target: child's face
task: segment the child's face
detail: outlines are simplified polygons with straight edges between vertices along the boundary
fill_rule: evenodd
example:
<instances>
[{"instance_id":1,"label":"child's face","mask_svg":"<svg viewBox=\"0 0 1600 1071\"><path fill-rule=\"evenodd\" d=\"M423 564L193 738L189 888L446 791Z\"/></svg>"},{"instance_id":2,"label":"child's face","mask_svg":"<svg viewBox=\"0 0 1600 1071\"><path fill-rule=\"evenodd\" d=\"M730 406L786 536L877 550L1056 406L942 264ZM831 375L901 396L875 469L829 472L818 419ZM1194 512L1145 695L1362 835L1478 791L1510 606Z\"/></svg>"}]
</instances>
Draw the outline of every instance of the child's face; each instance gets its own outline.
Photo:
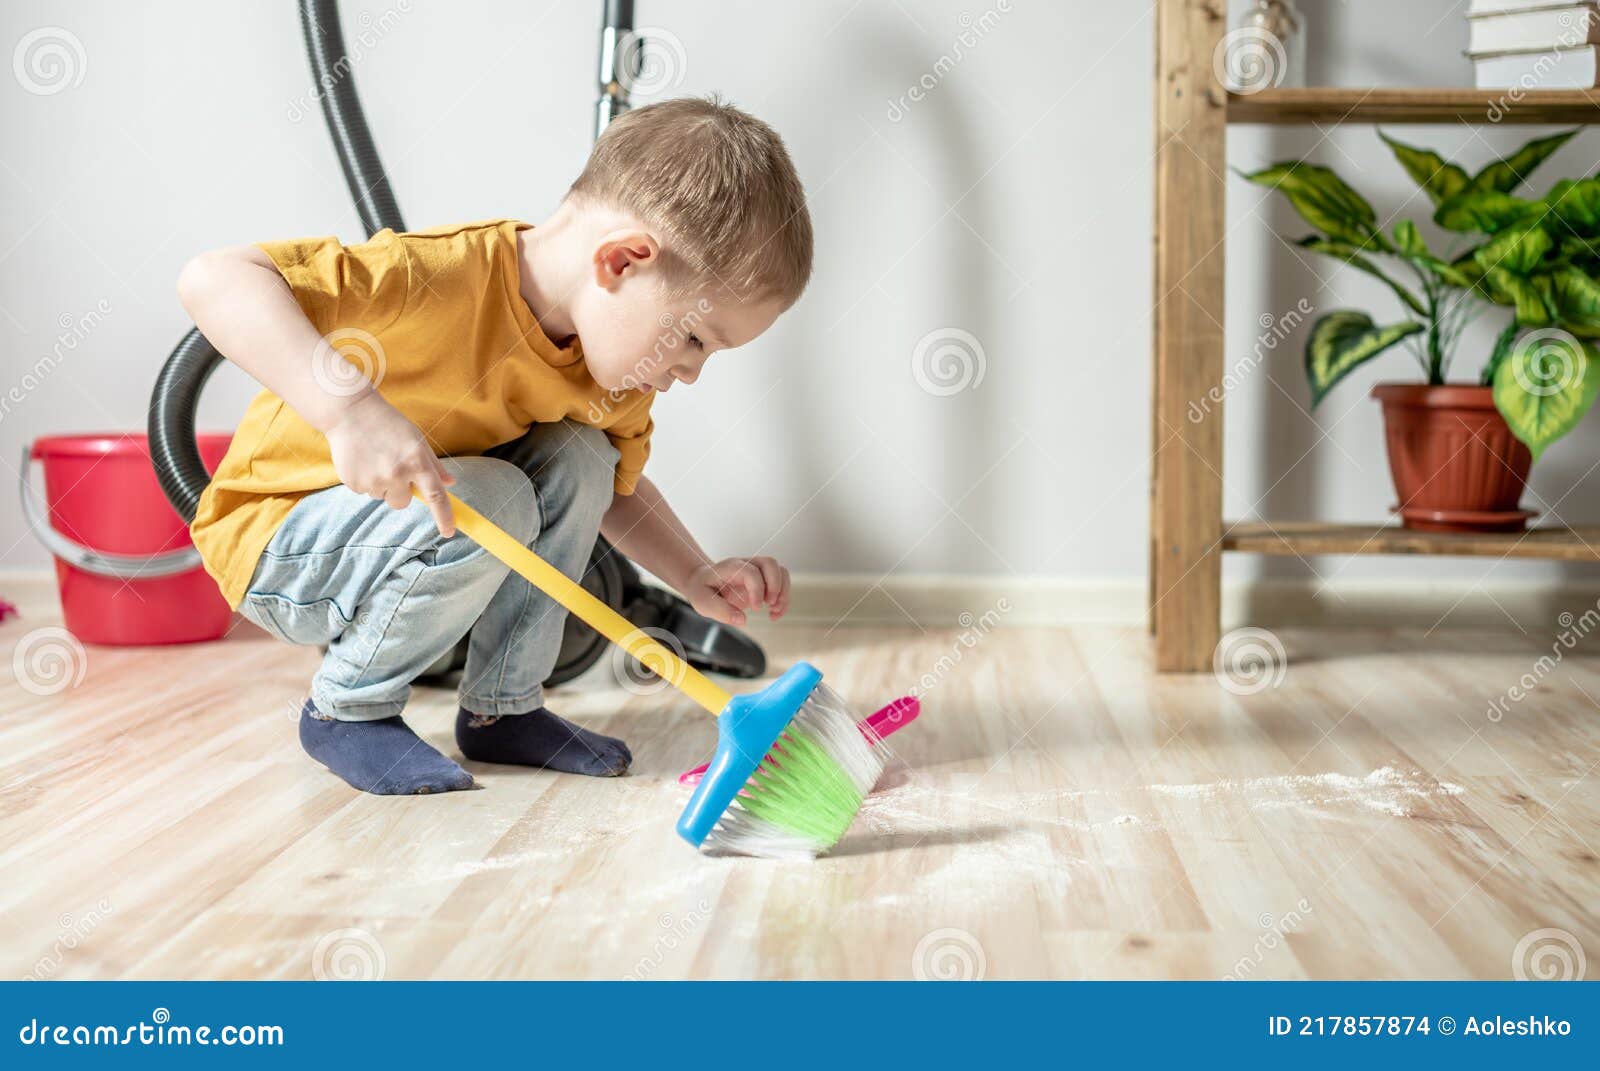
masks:
<instances>
[{"instance_id":1,"label":"child's face","mask_svg":"<svg viewBox=\"0 0 1600 1071\"><path fill-rule=\"evenodd\" d=\"M602 275L572 307L573 324L582 343L586 364L595 381L606 390L668 391L675 383L694 384L712 353L741 346L764 334L786 307L776 299L752 301L738 299L723 288L714 286L687 297L667 287L653 264L630 265L609 280Z\"/></svg>"}]
</instances>

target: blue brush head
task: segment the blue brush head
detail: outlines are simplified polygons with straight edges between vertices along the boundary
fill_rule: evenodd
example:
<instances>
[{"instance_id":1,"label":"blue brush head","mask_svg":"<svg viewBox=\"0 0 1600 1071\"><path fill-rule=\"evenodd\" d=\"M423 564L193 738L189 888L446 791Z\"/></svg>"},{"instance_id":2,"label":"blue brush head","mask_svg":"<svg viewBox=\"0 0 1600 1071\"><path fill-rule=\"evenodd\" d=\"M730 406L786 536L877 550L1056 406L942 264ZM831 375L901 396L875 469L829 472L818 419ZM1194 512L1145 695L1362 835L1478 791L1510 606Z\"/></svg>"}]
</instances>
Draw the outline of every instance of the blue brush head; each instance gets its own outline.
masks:
<instances>
[{"instance_id":1,"label":"blue brush head","mask_svg":"<svg viewBox=\"0 0 1600 1071\"><path fill-rule=\"evenodd\" d=\"M809 663L798 662L778 679L760 691L735 696L718 718L719 735L715 754L676 825L679 835L697 848L701 846L757 769L774 744L822 681L822 673Z\"/></svg>"}]
</instances>

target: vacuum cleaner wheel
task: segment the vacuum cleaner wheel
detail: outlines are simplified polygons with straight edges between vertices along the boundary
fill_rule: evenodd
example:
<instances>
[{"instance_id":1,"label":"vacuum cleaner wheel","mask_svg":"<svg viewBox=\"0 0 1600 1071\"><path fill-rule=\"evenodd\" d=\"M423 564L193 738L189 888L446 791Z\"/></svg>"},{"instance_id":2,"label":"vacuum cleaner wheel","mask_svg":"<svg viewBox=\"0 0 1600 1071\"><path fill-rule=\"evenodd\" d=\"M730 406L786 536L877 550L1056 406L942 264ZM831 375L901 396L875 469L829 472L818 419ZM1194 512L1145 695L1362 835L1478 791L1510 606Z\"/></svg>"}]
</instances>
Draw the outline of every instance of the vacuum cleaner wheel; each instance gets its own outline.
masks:
<instances>
[{"instance_id":1,"label":"vacuum cleaner wheel","mask_svg":"<svg viewBox=\"0 0 1600 1071\"><path fill-rule=\"evenodd\" d=\"M546 684L558 685L578 677L602 657L608 646L607 640L570 613L566 619L562 642L555 666ZM592 555L590 567L583 579L583 587L612 607L620 605L625 597L625 578L617 555L611 553L610 545L599 540Z\"/></svg>"}]
</instances>

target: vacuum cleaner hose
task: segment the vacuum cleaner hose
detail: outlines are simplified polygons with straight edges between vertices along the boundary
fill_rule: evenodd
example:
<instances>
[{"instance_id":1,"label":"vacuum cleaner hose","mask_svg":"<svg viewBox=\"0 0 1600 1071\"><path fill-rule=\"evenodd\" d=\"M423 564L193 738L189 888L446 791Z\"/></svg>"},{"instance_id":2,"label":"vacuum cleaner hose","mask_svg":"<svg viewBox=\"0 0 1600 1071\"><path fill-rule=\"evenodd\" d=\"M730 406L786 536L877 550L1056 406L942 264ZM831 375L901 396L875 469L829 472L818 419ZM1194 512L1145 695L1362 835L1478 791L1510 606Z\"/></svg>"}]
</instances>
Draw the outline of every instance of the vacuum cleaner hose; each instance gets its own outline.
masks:
<instances>
[{"instance_id":1,"label":"vacuum cleaner hose","mask_svg":"<svg viewBox=\"0 0 1600 1071\"><path fill-rule=\"evenodd\" d=\"M209 481L209 474L199 452L195 432L196 409L203 387L224 358L196 328L191 328L174 349L161 369L154 387L148 414L148 439L153 467L162 490L172 507L186 523L194 520L201 495Z\"/></svg>"},{"instance_id":2,"label":"vacuum cleaner hose","mask_svg":"<svg viewBox=\"0 0 1600 1071\"><path fill-rule=\"evenodd\" d=\"M299 0L300 21L317 93L349 189L368 237L385 228L403 232L405 226L386 175L382 167L350 71L336 0ZM195 328L190 330L170 354L155 383L149 410L148 433L153 464L162 489L172 506L187 523L192 521L209 478L195 439L196 408L204 386L224 358Z\"/></svg>"},{"instance_id":3,"label":"vacuum cleaner hose","mask_svg":"<svg viewBox=\"0 0 1600 1071\"><path fill-rule=\"evenodd\" d=\"M351 62L345 46L336 0L300 0L299 9L302 31L315 84L314 92L320 95L323 114L353 200L369 238L385 228L400 232L406 229L387 176L380 161L349 67Z\"/></svg>"}]
</instances>

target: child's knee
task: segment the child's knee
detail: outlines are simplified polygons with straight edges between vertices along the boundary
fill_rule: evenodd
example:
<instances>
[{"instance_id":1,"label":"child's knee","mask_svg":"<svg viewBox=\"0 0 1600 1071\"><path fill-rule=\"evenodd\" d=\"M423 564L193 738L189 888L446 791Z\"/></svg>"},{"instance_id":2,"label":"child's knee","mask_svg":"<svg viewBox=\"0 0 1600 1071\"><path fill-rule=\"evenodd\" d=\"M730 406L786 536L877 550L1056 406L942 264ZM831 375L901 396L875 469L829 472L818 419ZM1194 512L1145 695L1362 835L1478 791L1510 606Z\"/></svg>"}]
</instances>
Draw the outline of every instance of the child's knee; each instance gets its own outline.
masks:
<instances>
[{"instance_id":1,"label":"child's knee","mask_svg":"<svg viewBox=\"0 0 1600 1071\"><path fill-rule=\"evenodd\" d=\"M528 542L537 534L539 526L538 503L533 486L528 477L518 466L493 457L443 458L443 465L456 477L456 483L449 490L520 541Z\"/></svg>"}]
</instances>

